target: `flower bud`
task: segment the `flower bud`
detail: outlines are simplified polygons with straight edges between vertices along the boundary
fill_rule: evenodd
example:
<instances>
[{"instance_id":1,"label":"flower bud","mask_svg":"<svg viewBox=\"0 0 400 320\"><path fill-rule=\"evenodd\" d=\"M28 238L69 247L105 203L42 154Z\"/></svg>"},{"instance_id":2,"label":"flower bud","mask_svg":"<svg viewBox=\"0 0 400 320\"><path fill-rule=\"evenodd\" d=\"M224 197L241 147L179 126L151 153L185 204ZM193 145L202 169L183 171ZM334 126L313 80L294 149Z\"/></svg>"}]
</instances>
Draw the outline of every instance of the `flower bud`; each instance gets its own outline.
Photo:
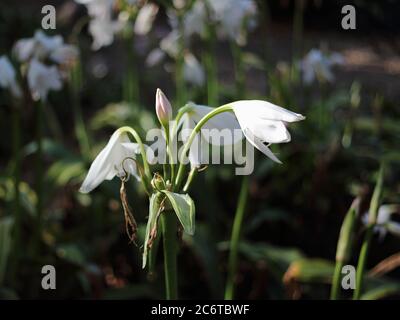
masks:
<instances>
[{"instance_id":1,"label":"flower bud","mask_svg":"<svg viewBox=\"0 0 400 320\"><path fill-rule=\"evenodd\" d=\"M155 174L152 180L151 181L151 185L152 185L154 189L159 190L164 190L166 189L166 185L164 180L160 174L156 173Z\"/></svg>"},{"instance_id":2,"label":"flower bud","mask_svg":"<svg viewBox=\"0 0 400 320\"><path fill-rule=\"evenodd\" d=\"M172 116L172 108L170 103L168 99L163 92L159 89L157 89L156 96L156 113L159 120L162 125L165 126L169 124L167 123L171 120Z\"/></svg>"}]
</instances>

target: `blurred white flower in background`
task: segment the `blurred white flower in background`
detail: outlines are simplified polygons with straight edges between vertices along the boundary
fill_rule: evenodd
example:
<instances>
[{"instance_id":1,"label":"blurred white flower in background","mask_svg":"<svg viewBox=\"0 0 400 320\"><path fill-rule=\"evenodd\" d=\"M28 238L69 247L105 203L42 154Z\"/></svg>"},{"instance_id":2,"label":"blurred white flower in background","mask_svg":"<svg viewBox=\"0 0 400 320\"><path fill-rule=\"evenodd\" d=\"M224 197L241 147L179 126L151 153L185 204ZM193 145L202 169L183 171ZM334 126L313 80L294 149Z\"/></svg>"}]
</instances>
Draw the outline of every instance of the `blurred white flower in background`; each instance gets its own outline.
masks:
<instances>
[{"instance_id":1,"label":"blurred white flower in background","mask_svg":"<svg viewBox=\"0 0 400 320\"><path fill-rule=\"evenodd\" d=\"M242 46L246 44L246 32L247 30L255 27L256 21L257 7L255 1L251 0L219 0L217 1L209 1L212 18L221 26L217 30L221 36L225 36L235 41Z\"/></svg>"},{"instance_id":2,"label":"blurred white flower in background","mask_svg":"<svg viewBox=\"0 0 400 320\"><path fill-rule=\"evenodd\" d=\"M387 204L379 206L378 215L376 223L374 227L374 232L379 233L379 239L382 241L388 232L396 236L400 236L400 223L392 220L392 215L398 213L399 213L400 207L399 205L390 204L390 205ZM363 224L367 226L369 222L369 216L368 212L361 217Z\"/></svg>"},{"instance_id":3,"label":"blurred white flower in background","mask_svg":"<svg viewBox=\"0 0 400 320\"><path fill-rule=\"evenodd\" d=\"M13 66L7 56L3 55L4 56L0 56L0 87L10 90L11 93L14 97L19 98L22 96L22 92L20 87L17 82L16 77L16 73Z\"/></svg>"},{"instance_id":4,"label":"blurred white flower in background","mask_svg":"<svg viewBox=\"0 0 400 320\"><path fill-rule=\"evenodd\" d=\"M183 74L186 81L196 86L202 86L205 82L205 72L199 61L197 59L192 53L188 52L184 54L184 61Z\"/></svg>"},{"instance_id":5,"label":"blurred white flower in background","mask_svg":"<svg viewBox=\"0 0 400 320\"><path fill-rule=\"evenodd\" d=\"M93 38L92 49L97 50L105 46L111 45L114 41L115 35L119 33L125 28L132 28L135 33L139 35L146 35L151 29L159 7L153 3L147 3L135 0L126 0L125 3L134 8L136 13L134 26L132 26L130 21L131 13L123 10L124 5L118 15L116 11L121 6L117 6L117 0L75 0L77 3L85 5L87 8L88 14L91 19L89 23L89 32Z\"/></svg>"},{"instance_id":6,"label":"blurred white flower in background","mask_svg":"<svg viewBox=\"0 0 400 320\"><path fill-rule=\"evenodd\" d=\"M64 43L63 39L60 35L48 36L41 30L37 30L32 38L26 38L17 41L13 48L13 53L19 62L26 62L32 59L44 60L49 58L51 60L59 64L68 64L77 59L79 52L75 46Z\"/></svg>"},{"instance_id":7,"label":"blurred white flower in background","mask_svg":"<svg viewBox=\"0 0 400 320\"><path fill-rule=\"evenodd\" d=\"M27 75L28 85L30 89L32 96L34 100L46 100L49 90L61 90L62 86L61 74L56 66L48 66L42 63L35 59L33 59L29 64Z\"/></svg>"},{"instance_id":8,"label":"blurred white flower in background","mask_svg":"<svg viewBox=\"0 0 400 320\"><path fill-rule=\"evenodd\" d=\"M150 4L145 4L139 11L135 21L134 30L136 34L141 35L146 35L151 29L159 9L158 6L152 3L148 3Z\"/></svg>"},{"instance_id":9,"label":"blurred white flower in background","mask_svg":"<svg viewBox=\"0 0 400 320\"><path fill-rule=\"evenodd\" d=\"M21 70L25 70L29 89L34 100L46 100L50 90L60 90L62 87L62 81L65 75L65 71L75 63L78 57L79 52L76 46L64 43L63 37L59 35L51 36L46 35L42 30L37 30L32 38L25 38L17 41L13 48L13 53L19 62L26 64L27 67Z\"/></svg>"},{"instance_id":10,"label":"blurred white flower in background","mask_svg":"<svg viewBox=\"0 0 400 320\"><path fill-rule=\"evenodd\" d=\"M338 53L334 53L327 55L317 49L312 49L303 59L300 63L300 68L302 72L303 81L308 85L313 83L316 79L320 82L333 82L335 78L333 74L332 69L335 65L340 65L344 64L344 59L342 55Z\"/></svg>"}]
</instances>

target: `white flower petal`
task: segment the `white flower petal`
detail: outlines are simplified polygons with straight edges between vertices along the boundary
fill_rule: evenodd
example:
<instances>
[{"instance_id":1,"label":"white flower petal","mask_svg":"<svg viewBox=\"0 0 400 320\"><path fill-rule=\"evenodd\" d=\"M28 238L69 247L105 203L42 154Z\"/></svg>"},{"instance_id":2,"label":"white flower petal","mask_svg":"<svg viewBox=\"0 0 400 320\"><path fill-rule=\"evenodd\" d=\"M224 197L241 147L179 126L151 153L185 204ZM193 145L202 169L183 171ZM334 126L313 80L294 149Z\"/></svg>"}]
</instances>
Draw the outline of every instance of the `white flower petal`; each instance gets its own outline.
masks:
<instances>
[{"instance_id":1,"label":"white flower petal","mask_svg":"<svg viewBox=\"0 0 400 320\"><path fill-rule=\"evenodd\" d=\"M246 129L243 130L244 135L245 135L247 140L255 147L271 159L276 162L280 164L282 163L272 152L266 144L260 139L254 135L252 134L250 130L246 128Z\"/></svg>"},{"instance_id":2,"label":"white flower petal","mask_svg":"<svg viewBox=\"0 0 400 320\"><path fill-rule=\"evenodd\" d=\"M275 120L289 122L293 122L303 120L306 118L303 115L293 112L278 106L266 101L258 100L243 100L230 103L239 121L245 118L251 119L258 118L269 120Z\"/></svg>"},{"instance_id":3,"label":"white flower petal","mask_svg":"<svg viewBox=\"0 0 400 320\"><path fill-rule=\"evenodd\" d=\"M134 29L135 33L139 35L146 35L151 29L156 16L159 9L159 7L155 4L150 3L143 6L139 11L135 22Z\"/></svg>"}]
</instances>

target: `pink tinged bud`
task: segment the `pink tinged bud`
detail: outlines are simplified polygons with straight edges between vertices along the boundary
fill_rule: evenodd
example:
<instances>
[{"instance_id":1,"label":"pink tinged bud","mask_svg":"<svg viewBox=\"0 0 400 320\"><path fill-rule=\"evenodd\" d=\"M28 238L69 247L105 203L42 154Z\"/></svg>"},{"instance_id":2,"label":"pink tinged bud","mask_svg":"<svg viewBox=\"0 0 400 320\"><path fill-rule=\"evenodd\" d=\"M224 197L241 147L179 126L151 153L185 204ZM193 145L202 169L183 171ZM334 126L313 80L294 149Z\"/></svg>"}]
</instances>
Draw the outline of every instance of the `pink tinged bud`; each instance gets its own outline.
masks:
<instances>
[{"instance_id":1,"label":"pink tinged bud","mask_svg":"<svg viewBox=\"0 0 400 320\"><path fill-rule=\"evenodd\" d=\"M156 113L159 120L162 125L166 126L171 119L172 117L172 108L170 103L168 99L163 92L159 89L157 89L156 94Z\"/></svg>"}]
</instances>

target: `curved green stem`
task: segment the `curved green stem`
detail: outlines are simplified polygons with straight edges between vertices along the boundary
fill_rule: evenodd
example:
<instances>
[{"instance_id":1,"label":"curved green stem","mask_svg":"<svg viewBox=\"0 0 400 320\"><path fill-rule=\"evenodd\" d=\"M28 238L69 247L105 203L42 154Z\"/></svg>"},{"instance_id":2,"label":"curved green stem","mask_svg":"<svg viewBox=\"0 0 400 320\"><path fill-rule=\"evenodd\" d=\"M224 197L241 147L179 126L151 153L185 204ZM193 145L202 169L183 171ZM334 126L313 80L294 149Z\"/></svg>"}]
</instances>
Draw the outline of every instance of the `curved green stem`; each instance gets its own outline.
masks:
<instances>
[{"instance_id":1,"label":"curved green stem","mask_svg":"<svg viewBox=\"0 0 400 320\"><path fill-rule=\"evenodd\" d=\"M177 236L177 223L175 213L170 211L166 211L161 214L161 219L163 238L164 262L165 279L166 293L166 299L171 300L178 298L177 291L177 253L178 249Z\"/></svg>"},{"instance_id":2,"label":"curved green stem","mask_svg":"<svg viewBox=\"0 0 400 320\"><path fill-rule=\"evenodd\" d=\"M196 176L198 172L198 169L195 167L190 170L187 180L183 188L183 192L186 193L188 192L193 180Z\"/></svg>"},{"instance_id":3,"label":"curved green stem","mask_svg":"<svg viewBox=\"0 0 400 320\"><path fill-rule=\"evenodd\" d=\"M230 244L230 249L228 267L228 273L226 286L225 293L225 300L232 300L234 296L234 280L237 268L238 253L241 230L246 205L248 197L249 183L249 177L244 175L242 182L238 203L236 211L232 230L232 234Z\"/></svg>"},{"instance_id":4,"label":"curved green stem","mask_svg":"<svg viewBox=\"0 0 400 320\"><path fill-rule=\"evenodd\" d=\"M126 127L121 127L119 130L122 132L129 132L134 138L136 142L139 146L140 153L142 157L143 165L145 176L144 183L146 190L151 190L150 186L150 182L152 178L151 176L151 172L147 160L146 151L143 144L142 140L136 130L128 126L124 126Z\"/></svg>"},{"instance_id":5,"label":"curved green stem","mask_svg":"<svg viewBox=\"0 0 400 320\"><path fill-rule=\"evenodd\" d=\"M364 276L366 266L366 262L368 257L369 249L373 234L373 230L377 220L379 207L382 193L383 186L384 172L384 165L382 162L379 172L377 181L371 201L369 211L368 224L366 232L361 249L357 267L356 276L356 288L353 295L353 299L360 299L361 293L362 293Z\"/></svg>"},{"instance_id":6,"label":"curved green stem","mask_svg":"<svg viewBox=\"0 0 400 320\"><path fill-rule=\"evenodd\" d=\"M187 154L195 137L200 130L207 121L213 117L221 113L233 110L230 104L226 104L215 109L204 116L197 124L193 130L187 141L184 146L182 153L181 152L179 163L180 161L178 172L175 181L175 186L174 190L180 189L179 188L183 178L185 165L184 163L187 157Z\"/></svg>"}]
</instances>

